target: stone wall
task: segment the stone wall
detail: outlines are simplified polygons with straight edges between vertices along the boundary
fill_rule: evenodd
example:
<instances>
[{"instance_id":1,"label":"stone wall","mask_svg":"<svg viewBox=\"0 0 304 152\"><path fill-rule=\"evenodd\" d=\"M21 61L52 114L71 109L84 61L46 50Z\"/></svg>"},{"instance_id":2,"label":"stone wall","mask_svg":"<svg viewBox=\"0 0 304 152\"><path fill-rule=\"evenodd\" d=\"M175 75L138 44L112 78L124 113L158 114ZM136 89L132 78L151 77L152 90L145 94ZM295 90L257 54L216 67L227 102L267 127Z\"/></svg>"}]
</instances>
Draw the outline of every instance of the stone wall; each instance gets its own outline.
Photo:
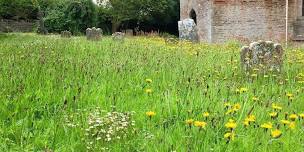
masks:
<instances>
[{"instance_id":1,"label":"stone wall","mask_svg":"<svg viewBox=\"0 0 304 152\"><path fill-rule=\"evenodd\" d=\"M0 31L3 32L33 32L34 30L37 26L36 21L32 22L23 21L7 20L2 19L1 21L0 19Z\"/></svg>"},{"instance_id":2,"label":"stone wall","mask_svg":"<svg viewBox=\"0 0 304 152\"><path fill-rule=\"evenodd\" d=\"M210 42L224 42L229 39L242 39L255 40L262 39L267 40L280 41L285 39L285 8L286 0L181 0L181 19L188 18L192 8L197 12L197 22L199 30L200 40ZM293 37L293 25L298 16L302 16L301 5L303 0L289 0L289 36Z\"/></svg>"}]
</instances>

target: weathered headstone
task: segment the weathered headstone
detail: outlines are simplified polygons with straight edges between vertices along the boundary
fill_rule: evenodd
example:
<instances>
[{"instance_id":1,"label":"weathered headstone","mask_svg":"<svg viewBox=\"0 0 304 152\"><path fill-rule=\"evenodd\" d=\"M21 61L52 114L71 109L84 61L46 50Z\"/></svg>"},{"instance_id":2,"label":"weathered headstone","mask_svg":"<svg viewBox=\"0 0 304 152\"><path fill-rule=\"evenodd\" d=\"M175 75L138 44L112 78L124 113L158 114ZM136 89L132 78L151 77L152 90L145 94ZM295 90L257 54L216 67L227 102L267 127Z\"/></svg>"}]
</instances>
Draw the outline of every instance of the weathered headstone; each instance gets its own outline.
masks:
<instances>
[{"instance_id":1,"label":"weathered headstone","mask_svg":"<svg viewBox=\"0 0 304 152\"><path fill-rule=\"evenodd\" d=\"M71 38L72 37L72 33L68 31L64 30L66 31L62 31L61 33L61 37L64 38Z\"/></svg>"},{"instance_id":2,"label":"weathered headstone","mask_svg":"<svg viewBox=\"0 0 304 152\"><path fill-rule=\"evenodd\" d=\"M125 35L125 33L120 32L116 32L112 34L112 39L116 41L124 41Z\"/></svg>"},{"instance_id":3,"label":"weathered headstone","mask_svg":"<svg viewBox=\"0 0 304 152\"><path fill-rule=\"evenodd\" d=\"M133 30L132 29L129 29L125 30L126 37L127 36L133 36Z\"/></svg>"},{"instance_id":4,"label":"weathered headstone","mask_svg":"<svg viewBox=\"0 0 304 152\"><path fill-rule=\"evenodd\" d=\"M100 28L96 28L95 27L91 28L87 28L86 30L86 34L87 40L91 40L96 41L100 40L102 36L102 30Z\"/></svg>"},{"instance_id":5,"label":"weathered headstone","mask_svg":"<svg viewBox=\"0 0 304 152\"><path fill-rule=\"evenodd\" d=\"M252 70L256 70L262 72L272 71L277 72L281 72L282 67L283 63L283 56L284 52L283 47L279 44L274 44L273 42L269 41L257 41L259 42L254 42L247 46L242 47L240 54L242 67L246 72L251 72Z\"/></svg>"},{"instance_id":6,"label":"weathered headstone","mask_svg":"<svg viewBox=\"0 0 304 152\"><path fill-rule=\"evenodd\" d=\"M193 19L185 19L183 20L178 22L179 36L180 40L186 40L194 42L198 42L199 38L198 37L198 31L195 23Z\"/></svg>"}]
</instances>

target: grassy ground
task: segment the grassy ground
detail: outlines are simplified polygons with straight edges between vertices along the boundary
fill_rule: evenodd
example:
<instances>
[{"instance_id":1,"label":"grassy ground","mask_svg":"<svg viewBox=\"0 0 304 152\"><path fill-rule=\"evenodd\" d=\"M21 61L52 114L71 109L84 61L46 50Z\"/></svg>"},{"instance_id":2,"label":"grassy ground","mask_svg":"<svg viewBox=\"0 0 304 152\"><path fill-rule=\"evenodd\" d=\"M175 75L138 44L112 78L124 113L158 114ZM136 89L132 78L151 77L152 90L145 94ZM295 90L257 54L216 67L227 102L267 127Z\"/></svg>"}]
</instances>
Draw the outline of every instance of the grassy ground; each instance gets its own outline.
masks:
<instances>
[{"instance_id":1,"label":"grassy ground","mask_svg":"<svg viewBox=\"0 0 304 152\"><path fill-rule=\"evenodd\" d=\"M162 38L129 38L122 42L114 42L110 37L98 42L87 41L84 37L75 37L71 39L63 39L58 36L39 36L32 34L0 35L0 151L152 151L253 151L287 151L300 152L304 150L304 52L300 49L288 49L285 57L284 70L281 74L272 74L253 76L245 76L240 69L239 56L240 45L236 43L230 43L222 45L191 44L187 43L179 44L166 44ZM269 122L273 125L264 125Z\"/></svg>"}]
</instances>

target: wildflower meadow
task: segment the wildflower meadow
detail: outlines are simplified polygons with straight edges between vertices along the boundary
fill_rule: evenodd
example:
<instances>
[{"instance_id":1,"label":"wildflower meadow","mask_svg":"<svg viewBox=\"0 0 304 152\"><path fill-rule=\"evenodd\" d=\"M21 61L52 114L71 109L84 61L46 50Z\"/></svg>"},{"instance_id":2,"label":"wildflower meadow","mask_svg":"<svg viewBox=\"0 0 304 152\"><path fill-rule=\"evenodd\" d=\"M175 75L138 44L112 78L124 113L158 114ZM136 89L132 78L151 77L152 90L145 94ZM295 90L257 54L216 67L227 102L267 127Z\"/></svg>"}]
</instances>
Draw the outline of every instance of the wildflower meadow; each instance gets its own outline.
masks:
<instances>
[{"instance_id":1,"label":"wildflower meadow","mask_svg":"<svg viewBox=\"0 0 304 152\"><path fill-rule=\"evenodd\" d=\"M204 151L242 151L254 152L261 151L304 152L304 48L285 48L284 63L281 73L272 71L260 72L258 68L254 69L252 73L245 73L242 69L240 63L240 52L241 44L233 41L223 44L211 44L168 41L160 37L128 37L123 41L115 41L110 37L104 37L99 41L87 41L85 37L61 38L57 35L44 36L33 34L13 34L0 34L0 151L43 151L47 152L118 151L165 151L169 152Z\"/></svg>"}]
</instances>

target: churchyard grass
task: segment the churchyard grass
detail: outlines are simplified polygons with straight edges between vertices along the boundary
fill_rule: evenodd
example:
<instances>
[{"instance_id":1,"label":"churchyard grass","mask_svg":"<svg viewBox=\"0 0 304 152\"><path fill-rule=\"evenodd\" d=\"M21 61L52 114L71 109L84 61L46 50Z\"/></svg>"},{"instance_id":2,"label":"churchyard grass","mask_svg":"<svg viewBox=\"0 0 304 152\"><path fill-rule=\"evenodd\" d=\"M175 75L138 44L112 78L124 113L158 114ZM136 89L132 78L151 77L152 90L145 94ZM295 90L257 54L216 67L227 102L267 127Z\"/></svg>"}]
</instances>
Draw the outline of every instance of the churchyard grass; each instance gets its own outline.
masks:
<instances>
[{"instance_id":1,"label":"churchyard grass","mask_svg":"<svg viewBox=\"0 0 304 152\"><path fill-rule=\"evenodd\" d=\"M179 152L194 151L286 151L298 152L304 151L304 54L303 49L286 49L285 53L283 70L281 74L277 73L257 74L246 75L241 71L239 51L242 45L235 42L220 44L167 43L161 38L138 37L128 38L123 41L113 41L111 37L105 37L98 41L87 41L85 37L61 38L57 35L43 36L32 34L9 34L0 36L0 151L152 151L175 151Z\"/></svg>"}]
</instances>

